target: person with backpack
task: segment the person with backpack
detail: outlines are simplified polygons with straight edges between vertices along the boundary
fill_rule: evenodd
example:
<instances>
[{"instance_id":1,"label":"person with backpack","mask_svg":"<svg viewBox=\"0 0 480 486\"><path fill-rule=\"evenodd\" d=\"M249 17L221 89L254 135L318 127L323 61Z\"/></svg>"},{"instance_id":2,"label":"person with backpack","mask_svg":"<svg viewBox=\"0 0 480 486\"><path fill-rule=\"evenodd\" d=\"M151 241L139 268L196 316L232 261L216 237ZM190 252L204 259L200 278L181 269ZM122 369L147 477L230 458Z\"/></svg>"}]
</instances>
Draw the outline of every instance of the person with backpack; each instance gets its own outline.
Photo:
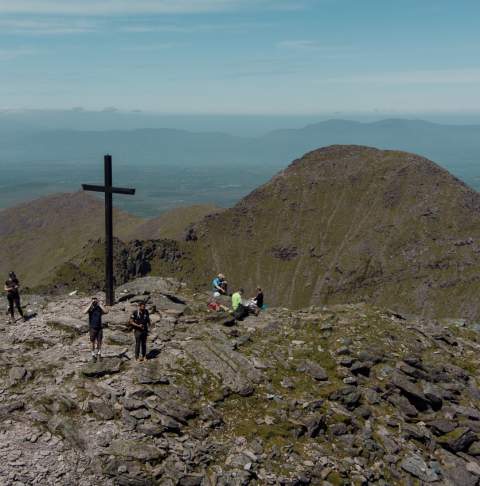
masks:
<instances>
[{"instance_id":1,"label":"person with backpack","mask_svg":"<svg viewBox=\"0 0 480 486\"><path fill-rule=\"evenodd\" d=\"M147 338L150 324L150 318L148 310L146 308L145 302L140 302L138 305L138 309L132 313L129 323L134 329L135 341L135 357L136 361L144 361L147 353Z\"/></svg>"},{"instance_id":2,"label":"person with backpack","mask_svg":"<svg viewBox=\"0 0 480 486\"><path fill-rule=\"evenodd\" d=\"M92 349L91 352L93 361L101 360L101 350L103 338L103 331L102 316L108 313L108 312L99 301L97 297L93 297L91 301L84 311L84 314L88 314L89 320L89 332Z\"/></svg>"},{"instance_id":3,"label":"person with backpack","mask_svg":"<svg viewBox=\"0 0 480 486\"><path fill-rule=\"evenodd\" d=\"M10 315L10 322L15 323L15 306L18 312L25 322L26 321L20 301L20 293L19 291L20 283L15 273L13 271L9 273L9 278L6 280L4 288L7 297L8 303L8 312Z\"/></svg>"}]
</instances>

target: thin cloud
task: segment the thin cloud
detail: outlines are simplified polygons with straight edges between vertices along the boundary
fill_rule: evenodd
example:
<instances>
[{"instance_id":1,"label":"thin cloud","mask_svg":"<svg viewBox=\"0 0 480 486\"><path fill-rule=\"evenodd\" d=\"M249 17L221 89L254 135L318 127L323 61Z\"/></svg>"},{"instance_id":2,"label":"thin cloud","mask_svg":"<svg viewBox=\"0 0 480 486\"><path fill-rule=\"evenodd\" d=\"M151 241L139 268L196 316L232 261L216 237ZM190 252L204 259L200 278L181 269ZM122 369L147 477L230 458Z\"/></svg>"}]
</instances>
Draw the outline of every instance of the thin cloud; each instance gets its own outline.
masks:
<instances>
[{"instance_id":1,"label":"thin cloud","mask_svg":"<svg viewBox=\"0 0 480 486\"><path fill-rule=\"evenodd\" d=\"M382 84L386 85L435 84L463 84L480 83L480 68L464 68L462 69L424 70L371 74L361 74L352 76L325 78L319 81L321 83L350 84Z\"/></svg>"},{"instance_id":2,"label":"thin cloud","mask_svg":"<svg viewBox=\"0 0 480 486\"><path fill-rule=\"evenodd\" d=\"M13 60L17 58L27 56L31 56L37 54L37 51L27 48L16 48L14 49L0 49L0 61L8 61Z\"/></svg>"},{"instance_id":3,"label":"thin cloud","mask_svg":"<svg viewBox=\"0 0 480 486\"><path fill-rule=\"evenodd\" d=\"M11 14L56 15L79 15L84 16L117 15L168 14L190 14L236 10L246 8L293 8L296 4L291 0L81 0L0 0L0 13Z\"/></svg>"},{"instance_id":4,"label":"thin cloud","mask_svg":"<svg viewBox=\"0 0 480 486\"><path fill-rule=\"evenodd\" d=\"M27 35L54 35L77 34L92 32L97 29L97 25L91 22L77 21L72 19L69 21L64 21L48 19L35 20L25 19L0 19L0 32L5 33Z\"/></svg>"},{"instance_id":5,"label":"thin cloud","mask_svg":"<svg viewBox=\"0 0 480 486\"><path fill-rule=\"evenodd\" d=\"M353 50L349 47L341 46L333 46L325 45L319 42L311 40L299 39L301 40L284 40L277 43L277 48L286 50L299 51L319 51L329 53L338 53L343 52L343 53Z\"/></svg>"},{"instance_id":6,"label":"thin cloud","mask_svg":"<svg viewBox=\"0 0 480 486\"><path fill-rule=\"evenodd\" d=\"M170 42L165 43L153 44L145 45L129 46L122 48L123 51L128 52L153 52L172 49L173 48L178 47L182 44Z\"/></svg>"},{"instance_id":7,"label":"thin cloud","mask_svg":"<svg viewBox=\"0 0 480 486\"><path fill-rule=\"evenodd\" d=\"M153 33L157 32L186 34L193 33L216 32L244 32L249 31L254 28L267 28L272 26L264 22L236 23L237 24L227 23L219 23L215 24L211 23L199 23L191 25L149 23L145 22L146 23L136 23L124 25L119 27L118 30L125 33Z\"/></svg>"}]
</instances>

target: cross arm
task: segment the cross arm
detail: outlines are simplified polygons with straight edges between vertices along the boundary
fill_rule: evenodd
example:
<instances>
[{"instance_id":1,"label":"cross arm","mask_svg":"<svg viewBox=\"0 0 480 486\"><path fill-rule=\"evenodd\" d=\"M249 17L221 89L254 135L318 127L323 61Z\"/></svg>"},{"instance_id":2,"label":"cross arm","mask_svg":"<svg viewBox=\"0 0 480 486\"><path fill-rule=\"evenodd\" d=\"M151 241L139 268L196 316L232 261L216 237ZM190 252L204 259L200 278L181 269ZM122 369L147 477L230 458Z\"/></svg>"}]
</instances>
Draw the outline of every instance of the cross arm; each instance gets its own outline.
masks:
<instances>
[{"instance_id":1,"label":"cross arm","mask_svg":"<svg viewBox=\"0 0 480 486\"><path fill-rule=\"evenodd\" d=\"M107 193L112 193L130 195L134 195L135 193L135 189L115 187L107 188L104 186L98 185L82 184L82 189L86 191L100 192Z\"/></svg>"}]
</instances>

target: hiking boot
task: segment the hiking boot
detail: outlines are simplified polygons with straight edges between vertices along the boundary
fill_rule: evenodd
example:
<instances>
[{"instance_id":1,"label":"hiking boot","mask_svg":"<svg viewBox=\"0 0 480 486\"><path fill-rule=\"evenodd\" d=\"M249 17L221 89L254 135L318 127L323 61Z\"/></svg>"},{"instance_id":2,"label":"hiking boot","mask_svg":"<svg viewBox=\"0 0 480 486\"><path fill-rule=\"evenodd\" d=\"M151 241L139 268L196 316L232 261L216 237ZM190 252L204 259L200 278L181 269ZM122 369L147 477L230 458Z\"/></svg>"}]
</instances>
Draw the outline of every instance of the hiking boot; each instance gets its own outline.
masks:
<instances>
[{"instance_id":1,"label":"hiking boot","mask_svg":"<svg viewBox=\"0 0 480 486\"><path fill-rule=\"evenodd\" d=\"M145 357L142 357L138 360L141 362L145 361Z\"/></svg>"},{"instance_id":2,"label":"hiking boot","mask_svg":"<svg viewBox=\"0 0 480 486\"><path fill-rule=\"evenodd\" d=\"M97 360L97 354L94 352L91 353L93 362L96 362Z\"/></svg>"},{"instance_id":3,"label":"hiking boot","mask_svg":"<svg viewBox=\"0 0 480 486\"><path fill-rule=\"evenodd\" d=\"M102 356L100 350L97 354L97 356L98 360L102 360Z\"/></svg>"}]
</instances>

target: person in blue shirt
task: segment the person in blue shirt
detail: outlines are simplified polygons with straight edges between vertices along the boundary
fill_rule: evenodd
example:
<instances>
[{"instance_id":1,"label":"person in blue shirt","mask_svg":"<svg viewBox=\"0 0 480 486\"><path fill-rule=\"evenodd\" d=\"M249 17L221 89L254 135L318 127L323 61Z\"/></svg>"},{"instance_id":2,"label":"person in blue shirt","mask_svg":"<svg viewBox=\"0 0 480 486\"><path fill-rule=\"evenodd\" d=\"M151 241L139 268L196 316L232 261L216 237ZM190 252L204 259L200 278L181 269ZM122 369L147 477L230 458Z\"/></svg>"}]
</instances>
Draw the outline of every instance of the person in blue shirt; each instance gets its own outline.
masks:
<instances>
[{"instance_id":1,"label":"person in blue shirt","mask_svg":"<svg viewBox=\"0 0 480 486\"><path fill-rule=\"evenodd\" d=\"M214 296L214 297L218 297L222 295L228 295L227 290L227 280L226 282L225 277L221 272L217 277L213 279L212 284L212 288Z\"/></svg>"}]
</instances>

